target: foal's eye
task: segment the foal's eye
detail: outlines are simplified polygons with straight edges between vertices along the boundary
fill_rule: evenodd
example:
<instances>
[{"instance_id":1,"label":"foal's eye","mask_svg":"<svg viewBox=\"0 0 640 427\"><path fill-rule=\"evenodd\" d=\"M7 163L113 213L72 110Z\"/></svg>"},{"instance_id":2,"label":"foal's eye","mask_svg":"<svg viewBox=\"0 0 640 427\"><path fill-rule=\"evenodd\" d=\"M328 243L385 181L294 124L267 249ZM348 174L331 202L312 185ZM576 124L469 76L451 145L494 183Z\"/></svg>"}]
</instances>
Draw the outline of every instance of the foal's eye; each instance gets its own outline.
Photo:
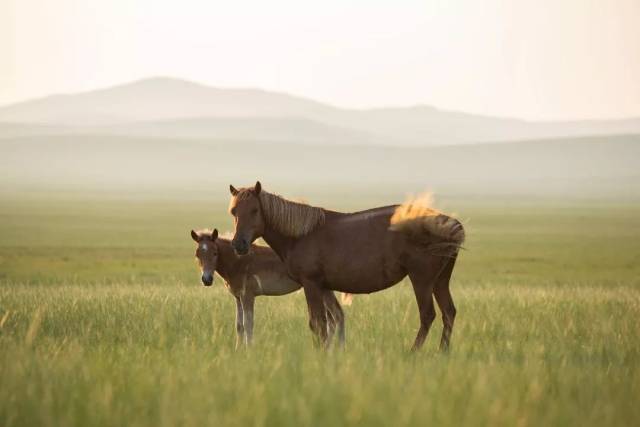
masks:
<instances>
[{"instance_id":1,"label":"foal's eye","mask_svg":"<svg viewBox=\"0 0 640 427\"><path fill-rule=\"evenodd\" d=\"M251 214L254 215L256 215L258 213L258 209L256 208L255 208L251 210Z\"/></svg>"},{"instance_id":2,"label":"foal's eye","mask_svg":"<svg viewBox=\"0 0 640 427\"><path fill-rule=\"evenodd\" d=\"M234 217L236 214L236 209L235 207L231 209L230 212Z\"/></svg>"}]
</instances>

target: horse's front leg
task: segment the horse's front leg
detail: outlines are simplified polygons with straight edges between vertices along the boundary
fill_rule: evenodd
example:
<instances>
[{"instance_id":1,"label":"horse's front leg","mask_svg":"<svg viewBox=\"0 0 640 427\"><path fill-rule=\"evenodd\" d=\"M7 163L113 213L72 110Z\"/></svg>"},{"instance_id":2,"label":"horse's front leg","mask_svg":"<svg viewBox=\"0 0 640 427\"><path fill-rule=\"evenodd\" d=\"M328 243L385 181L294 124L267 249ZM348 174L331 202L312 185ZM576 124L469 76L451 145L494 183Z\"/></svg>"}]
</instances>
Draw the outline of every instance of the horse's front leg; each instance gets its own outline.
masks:
<instances>
[{"instance_id":1,"label":"horse's front leg","mask_svg":"<svg viewBox=\"0 0 640 427\"><path fill-rule=\"evenodd\" d=\"M236 303L236 342L235 346L236 350L238 349L244 340L245 332L244 323L243 308L242 303L239 297L235 297Z\"/></svg>"},{"instance_id":2,"label":"horse's front leg","mask_svg":"<svg viewBox=\"0 0 640 427\"><path fill-rule=\"evenodd\" d=\"M316 345L327 349L328 343L327 312L324 302L324 290L317 284L311 281L303 281L303 287L308 307L309 315L309 326L314 335Z\"/></svg>"},{"instance_id":3,"label":"horse's front leg","mask_svg":"<svg viewBox=\"0 0 640 427\"><path fill-rule=\"evenodd\" d=\"M245 342L247 346L251 345L253 336L254 307L255 296L252 294L245 294L242 298L242 303L244 318L244 322Z\"/></svg>"},{"instance_id":4,"label":"horse's front leg","mask_svg":"<svg viewBox=\"0 0 640 427\"><path fill-rule=\"evenodd\" d=\"M334 292L330 290L324 290L324 302L328 320L329 328L329 340L330 342L337 329L338 346L343 349L345 345L345 335L344 314L339 302L336 298Z\"/></svg>"}]
</instances>

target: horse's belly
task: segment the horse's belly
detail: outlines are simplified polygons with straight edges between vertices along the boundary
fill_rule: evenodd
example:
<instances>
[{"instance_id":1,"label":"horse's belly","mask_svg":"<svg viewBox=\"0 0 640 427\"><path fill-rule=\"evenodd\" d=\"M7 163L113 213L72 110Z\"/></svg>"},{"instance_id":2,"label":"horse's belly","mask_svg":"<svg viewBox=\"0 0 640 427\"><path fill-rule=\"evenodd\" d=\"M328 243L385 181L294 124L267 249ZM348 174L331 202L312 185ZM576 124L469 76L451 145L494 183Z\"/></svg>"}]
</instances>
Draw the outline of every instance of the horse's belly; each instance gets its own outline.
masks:
<instances>
[{"instance_id":1,"label":"horse's belly","mask_svg":"<svg viewBox=\"0 0 640 427\"><path fill-rule=\"evenodd\" d=\"M356 260L349 262L341 262L336 265L325 267L324 276L326 282L326 286L333 290L352 293L370 293L382 290L392 286L396 284L406 276L406 272L402 266L395 262L391 262L383 260L375 263L361 263Z\"/></svg>"},{"instance_id":2,"label":"horse's belly","mask_svg":"<svg viewBox=\"0 0 640 427\"><path fill-rule=\"evenodd\" d=\"M389 218L393 212L392 208L384 210L354 215L328 225L317 234L310 237L296 247L296 254L291 264L295 265L294 274L302 279L306 276L311 280L317 278L323 281L323 286L333 290L354 293L372 293L389 287L399 282L406 274L406 270L401 263L402 250L404 241L401 235L388 231Z\"/></svg>"}]
</instances>

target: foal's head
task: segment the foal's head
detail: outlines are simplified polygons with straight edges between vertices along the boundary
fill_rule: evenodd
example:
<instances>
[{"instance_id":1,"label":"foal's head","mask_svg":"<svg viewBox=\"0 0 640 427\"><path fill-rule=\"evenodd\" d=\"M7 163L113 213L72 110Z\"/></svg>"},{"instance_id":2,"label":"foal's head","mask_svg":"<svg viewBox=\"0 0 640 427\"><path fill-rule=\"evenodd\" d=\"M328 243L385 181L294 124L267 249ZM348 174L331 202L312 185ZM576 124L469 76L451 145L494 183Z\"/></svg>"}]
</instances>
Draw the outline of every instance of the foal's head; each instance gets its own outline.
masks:
<instances>
[{"instance_id":1,"label":"foal's head","mask_svg":"<svg viewBox=\"0 0 640 427\"><path fill-rule=\"evenodd\" d=\"M218 248L216 242L218 235L218 230L214 228L213 232L205 231L196 232L191 229L191 237L198 245L195 254L200 266L202 273L202 283L206 286L210 286L213 282L214 273L217 267L218 255Z\"/></svg>"},{"instance_id":2,"label":"foal's head","mask_svg":"<svg viewBox=\"0 0 640 427\"><path fill-rule=\"evenodd\" d=\"M249 251L252 242L263 235L265 227L264 219L261 210L261 205L259 196L261 191L261 185L258 181L253 188L249 188L238 190L231 185L230 191L233 197L231 202L229 211L234 218L235 226L235 233L231 244L238 255L246 255Z\"/></svg>"}]
</instances>

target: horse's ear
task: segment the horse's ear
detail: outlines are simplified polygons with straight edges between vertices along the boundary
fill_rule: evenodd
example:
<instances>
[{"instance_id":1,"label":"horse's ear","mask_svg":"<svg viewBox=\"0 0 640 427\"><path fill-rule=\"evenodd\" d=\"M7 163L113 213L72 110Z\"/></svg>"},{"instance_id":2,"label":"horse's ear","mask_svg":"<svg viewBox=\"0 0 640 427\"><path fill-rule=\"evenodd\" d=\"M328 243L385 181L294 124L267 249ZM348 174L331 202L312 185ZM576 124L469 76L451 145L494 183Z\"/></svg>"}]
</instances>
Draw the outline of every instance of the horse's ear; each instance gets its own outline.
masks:
<instances>
[{"instance_id":1,"label":"horse's ear","mask_svg":"<svg viewBox=\"0 0 640 427\"><path fill-rule=\"evenodd\" d=\"M214 229L211 236L211 240L214 241L217 239L218 235L218 230L216 229Z\"/></svg>"},{"instance_id":2,"label":"horse's ear","mask_svg":"<svg viewBox=\"0 0 640 427\"><path fill-rule=\"evenodd\" d=\"M236 196L238 194L238 190L232 185L229 186L229 187L231 195Z\"/></svg>"},{"instance_id":3,"label":"horse's ear","mask_svg":"<svg viewBox=\"0 0 640 427\"><path fill-rule=\"evenodd\" d=\"M254 187L254 191L256 195L259 195L261 191L261 185L260 181L257 181Z\"/></svg>"},{"instance_id":4,"label":"horse's ear","mask_svg":"<svg viewBox=\"0 0 640 427\"><path fill-rule=\"evenodd\" d=\"M196 242L199 242L199 237L195 231L193 230L191 230L191 235L192 239Z\"/></svg>"}]
</instances>

